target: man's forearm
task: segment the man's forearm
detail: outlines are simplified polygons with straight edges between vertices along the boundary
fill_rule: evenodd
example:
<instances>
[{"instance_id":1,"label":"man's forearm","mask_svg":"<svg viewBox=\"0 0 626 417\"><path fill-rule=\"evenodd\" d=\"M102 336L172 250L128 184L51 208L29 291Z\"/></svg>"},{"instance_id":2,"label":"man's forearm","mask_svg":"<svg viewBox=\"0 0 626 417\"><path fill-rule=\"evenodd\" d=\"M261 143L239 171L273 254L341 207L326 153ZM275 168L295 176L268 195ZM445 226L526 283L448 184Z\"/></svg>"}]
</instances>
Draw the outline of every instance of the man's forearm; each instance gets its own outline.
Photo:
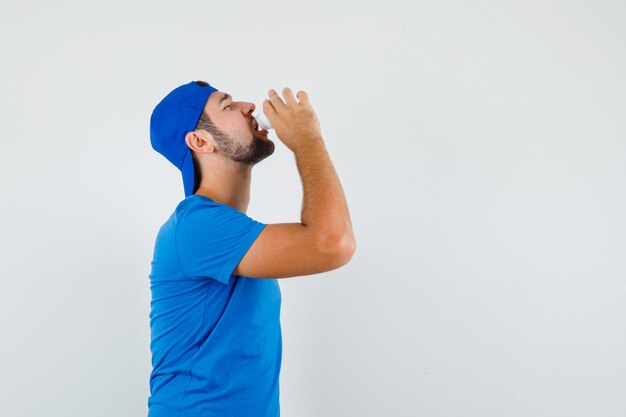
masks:
<instances>
[{"instance_id":1,"label":"man's forearm","mask_svg":"<svg viewBox=\"0 0 626 417\"><path fill-rule=\"evenodd\" d=\"M342 244L355 240L346 199L339 179L327 151L322 137L303 141L294 153L303 188L303 199L301 217L301 223L309 227L325 239Z\"/></svg>"}]
</instances>

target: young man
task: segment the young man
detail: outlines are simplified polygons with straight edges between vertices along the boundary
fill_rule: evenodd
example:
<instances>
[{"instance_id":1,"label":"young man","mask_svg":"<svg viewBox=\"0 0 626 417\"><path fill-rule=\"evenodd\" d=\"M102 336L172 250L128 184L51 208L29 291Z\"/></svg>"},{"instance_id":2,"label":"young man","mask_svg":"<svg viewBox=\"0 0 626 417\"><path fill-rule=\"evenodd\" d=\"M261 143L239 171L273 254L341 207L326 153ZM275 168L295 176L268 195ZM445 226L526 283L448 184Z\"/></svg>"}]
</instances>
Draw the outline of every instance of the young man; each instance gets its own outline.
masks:
<instances>
[{"instance_id":1,"label":"young man","mask_svg":"<svg viewBox=\"0 0 626 417\"><path fill-rule=\"evenodd\" d=\"M173 90L156 106L151 116L150 133L152 147L181 170L185 196L157 234L150 274L152 300L150 317L152 364L150 379L149 417L218 416L276 417L280 415L279 398L279 377L282 353L280 318L281 294L277 279L315 274L339 268L351 259L356 246L347 204L341 185L326 150L316 115L305 92L299 91L296 99L288 87L283 90L284 100L271 89L262 107L280 140L294 153L304 192L300 223L265 224L247 216L252 167L273 153L274 145L266 131L259 132L253 116L254 104L234 101L231 96L202 81L192 81Z\"/></svg>"}]
</instances>

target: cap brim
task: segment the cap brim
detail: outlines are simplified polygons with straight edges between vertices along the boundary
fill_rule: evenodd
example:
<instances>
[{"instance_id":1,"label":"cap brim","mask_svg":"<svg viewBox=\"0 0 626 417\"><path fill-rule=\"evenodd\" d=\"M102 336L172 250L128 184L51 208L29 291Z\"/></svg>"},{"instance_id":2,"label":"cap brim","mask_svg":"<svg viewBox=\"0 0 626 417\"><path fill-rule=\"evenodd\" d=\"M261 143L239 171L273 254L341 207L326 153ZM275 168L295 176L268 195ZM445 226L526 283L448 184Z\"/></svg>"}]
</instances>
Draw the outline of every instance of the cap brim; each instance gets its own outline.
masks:
<instances>
[{"instance_id":1,"label":"cap brim","mask_svg":"<svg viewBox=\"0 0 626 417\"><path fill-rule=\"evenodd\" d=\"M181 167L182 178L183 180L185 197L192 195L194 191L195 181L195 173L191 151L187 146Z\"/></svg>"}]
</instances>

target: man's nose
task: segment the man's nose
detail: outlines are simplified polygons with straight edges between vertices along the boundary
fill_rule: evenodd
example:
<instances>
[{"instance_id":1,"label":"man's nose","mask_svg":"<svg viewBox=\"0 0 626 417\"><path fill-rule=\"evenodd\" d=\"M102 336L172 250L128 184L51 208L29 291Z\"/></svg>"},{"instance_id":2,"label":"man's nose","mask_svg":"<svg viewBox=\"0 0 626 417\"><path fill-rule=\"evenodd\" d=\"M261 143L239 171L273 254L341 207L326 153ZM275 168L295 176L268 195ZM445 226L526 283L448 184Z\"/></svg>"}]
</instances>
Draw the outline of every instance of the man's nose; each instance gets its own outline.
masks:
<instances>
[{"instance_id":1,"label":"man's nose","mask_svg":"<svg viewBox=\"0 0 626 417\"><path fill-rule=\"evenodd\" d=\"M255 109L255 105L254 103L244 102L242 104L242 112L247 116L252 113Z\"/></svg>"}]
</instances>

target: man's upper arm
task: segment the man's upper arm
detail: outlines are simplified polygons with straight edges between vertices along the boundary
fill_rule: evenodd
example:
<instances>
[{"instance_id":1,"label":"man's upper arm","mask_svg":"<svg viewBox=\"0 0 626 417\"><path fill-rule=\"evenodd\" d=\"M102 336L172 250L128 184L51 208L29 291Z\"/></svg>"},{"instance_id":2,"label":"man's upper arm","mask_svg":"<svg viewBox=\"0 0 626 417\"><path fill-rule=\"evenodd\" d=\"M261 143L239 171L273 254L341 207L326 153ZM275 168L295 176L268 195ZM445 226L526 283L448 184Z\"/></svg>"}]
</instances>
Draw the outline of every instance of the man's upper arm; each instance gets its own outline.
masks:
<instances>
[{"instance_id":1,"label":"man's upper arm","mask_svg":"<svg viewBox=\"0 0 626 417\"><path fill-rule=\"evenodd\" d=\"M300 223L280 223L276 224L269 224L263 229L234 270L233 274L254 278L283 278L315 274L337 269L349 261L354 250L354 246L348 247L326 240L307 226Z\"/></svg>"}]
</instances>

